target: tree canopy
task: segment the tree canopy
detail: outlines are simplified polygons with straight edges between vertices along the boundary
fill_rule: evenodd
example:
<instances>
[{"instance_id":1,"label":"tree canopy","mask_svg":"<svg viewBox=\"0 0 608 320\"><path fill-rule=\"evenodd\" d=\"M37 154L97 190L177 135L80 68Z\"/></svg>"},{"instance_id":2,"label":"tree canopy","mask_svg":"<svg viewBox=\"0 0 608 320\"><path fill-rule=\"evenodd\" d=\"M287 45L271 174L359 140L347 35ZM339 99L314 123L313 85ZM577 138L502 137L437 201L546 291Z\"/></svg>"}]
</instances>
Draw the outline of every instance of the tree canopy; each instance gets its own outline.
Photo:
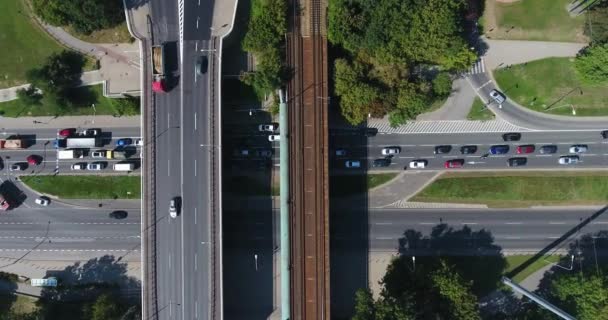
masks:
<instances>
[{"instance_id":1,"label":"tree canopy","mask_svg":"<svg viewBox=\"0 0 608 320\"><path fill-rule=\"evenodd\" d=\"M583 81L594 84L602 84L608 82L608 43L598 44L589 46L580 52L575 61L575 67L579 76Z\"/></svg>"},{"instance_id":2,"label":"tree canopy","mask_svg":"<svg viewBox=\"0 0 608 320\"><path fill-rule=\"evenodd\" d=\"M440 81L431 81L437 72L428 72L434 68L446 71L461 71L469 68L476 59L476 54L472 51L463 35L464 16L466 5L465 0L330 0L328 11L329 18L328 37L332 43L345 49L346 54L335 62L334 77L336 83L335 92L340 98L340 106L346 119L353 124L361 123L370 112L373 116L382 116L388 112L391 125L399 125L423 112L436 100L445 98L451 91L451 79L442 75ZM424 90L435 86L439 88L431 90ZM402 88L415 87L414 91ZM383 111L379 115L371 111ZM348 72L346 68L355 68Z\"/></svg>"},{"instance_id":3,"label":"tree canopy","mask_svg":"<svg viewBox=\"0 0 608 320\"><path fill-rule=\"evenodd\" d=\"M119 24L125 20L122 0L108 0L104 1L90 0L72 0L68 1L60 0L31 0L35 13L47 23L57 26L71 26L77 31L85 34L89 34L94 31L113 27Z\"/></svg>"}]
</instances>

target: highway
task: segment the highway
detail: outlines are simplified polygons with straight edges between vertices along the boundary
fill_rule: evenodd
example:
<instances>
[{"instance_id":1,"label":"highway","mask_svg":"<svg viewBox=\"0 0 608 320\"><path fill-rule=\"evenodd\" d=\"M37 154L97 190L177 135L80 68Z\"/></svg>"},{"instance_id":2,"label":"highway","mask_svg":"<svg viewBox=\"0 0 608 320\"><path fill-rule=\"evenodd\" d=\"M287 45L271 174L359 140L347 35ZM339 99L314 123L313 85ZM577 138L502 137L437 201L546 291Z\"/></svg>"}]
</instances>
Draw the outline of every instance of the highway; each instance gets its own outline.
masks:
<instances>
[{"instance_id":1,"label":"highway","mask_svg":"<svg viewBox=\"0 0 608 320\"><path fill-rule=\"evenodd\" d=\"M486 169L507 168L507 159L514 157L527 157L527 165L519 168L604 168L608 162L608 140L603 139L599 131L552 131L524 132L520 141L503 141L501 133L426 134L380 134L363 140L366 145L361 145L361 139L353 139L357 135L356 131L342 130L333 130L333 149L330 154L335 168L345 168L346 160L361 160L371 171L378 170L403 170L413 160L428 160L427 170L443 169L445 161L455 159L463 159L465 163L463 169L481 170ZM581 160L578 164L565 166L557 163L560 156L571 155L568 149L575 144L588 145L588 151L579 155ZM372 168L371 164L374 159L385 158L381 153L383 147L396 146L401 148L401 152L391 158L391 163L389 167ZM489 153L489 148L494 145L509 145L509 152L505 154L491 155L481 158ZM526 154L516 154L516 148L523 145L535 145L534 153ZM558 148L555 154L540 154L539 149L545 145L554 145ZM434 154L435 146L449 145L453 148L448 154ZM460 147L474 145L478 148L475 154L461 154ZM348 153L344 156L336 156L335 150L342 149ZM357 169L345 170L352 171Z\"/></svg>"}]
</instances>

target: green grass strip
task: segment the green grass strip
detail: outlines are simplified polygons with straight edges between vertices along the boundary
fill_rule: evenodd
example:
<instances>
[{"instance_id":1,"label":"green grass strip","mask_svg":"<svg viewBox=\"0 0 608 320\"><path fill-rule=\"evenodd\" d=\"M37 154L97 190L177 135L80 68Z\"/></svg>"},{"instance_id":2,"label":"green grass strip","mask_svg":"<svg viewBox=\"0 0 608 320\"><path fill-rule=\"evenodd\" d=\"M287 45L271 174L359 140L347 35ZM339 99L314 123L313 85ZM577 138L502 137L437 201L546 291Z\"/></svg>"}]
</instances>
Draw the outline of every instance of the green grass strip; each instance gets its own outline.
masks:
<instances>
[{"instance_id":1,"label":"green grass strip","mask_svg":"<svg viewBox=\"0 0 608 320\"><path fill-rule=\"evenodd\" d=\"M22 176L21 180L31 188L39 192L67 199L140 199L141 176L88 176L83 175L75 176L65 176Z\"/></svg>"}]
</instances>

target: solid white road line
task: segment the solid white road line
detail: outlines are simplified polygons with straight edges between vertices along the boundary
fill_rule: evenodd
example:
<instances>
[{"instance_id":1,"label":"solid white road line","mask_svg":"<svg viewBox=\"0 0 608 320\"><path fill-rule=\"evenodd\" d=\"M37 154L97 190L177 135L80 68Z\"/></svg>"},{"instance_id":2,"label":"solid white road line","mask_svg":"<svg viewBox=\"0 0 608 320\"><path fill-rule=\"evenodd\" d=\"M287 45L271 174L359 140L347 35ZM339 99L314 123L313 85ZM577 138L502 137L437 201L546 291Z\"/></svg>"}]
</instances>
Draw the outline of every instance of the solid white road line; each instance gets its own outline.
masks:
<instances>
[{"instance_id":1,"label":"solid white road line","mask_svg":"<svg viewBox=\"0 0 608 320\"><path fill-rule=\"evenodd\" d=\"M197 114L195 111L194 116L194 130L197 130Z\"/></svg>"},{"instance_id":2,"label":"solid white road line","mask_svg":"<svg viewBox=\"0 0 608 320\"><path fill-rule=\"evenodd\" d=\"M195 252L194 257L194 270L197 270L197 255Z\"/></svg>"}]
</instances>

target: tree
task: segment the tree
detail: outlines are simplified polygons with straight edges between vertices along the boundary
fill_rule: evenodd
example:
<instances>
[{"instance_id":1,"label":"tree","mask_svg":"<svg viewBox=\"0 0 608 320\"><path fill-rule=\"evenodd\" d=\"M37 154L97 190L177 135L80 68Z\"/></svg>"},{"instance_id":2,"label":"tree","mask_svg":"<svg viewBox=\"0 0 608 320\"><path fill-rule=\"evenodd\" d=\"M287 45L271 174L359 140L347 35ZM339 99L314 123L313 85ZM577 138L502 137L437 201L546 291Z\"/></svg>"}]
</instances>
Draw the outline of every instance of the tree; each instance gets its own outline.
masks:
<instances>
[{"instance_id":1,"label":"tree","mask_svg":"<svg viewBox=\"0 0 608 320\"><path fill-rule=\"evenodd\" d=\"M124 14L121 0L109 0L105 1L89 0L72 0L68 1L58 0L32 0L34 11L41 19L50 24L57 26L71 26L77 31L84 34L89 34L94 31L113 27L124 21Z\"/></svg>"},{"instance_id":2,"label":"tree","mask_svg":"<svg viewBox=\"0 0 608 320\"><path fill-rule=\"evenodd\" d=\"M18 98L19 99L26 105L40 105L41 103L42 95L36 88L31 85L25 88L19 89L18 89L16 93Z\"/></svg>"},{"instance_id":3,"label":"tree","mask_svg":"<svg viewBox=\"0 0 608 320\"><path fill-rule=\"evenodd\" d=\"M42 67L29 70L26 74L27 80L36 87L43 89L44 92L52 92L60 94L67 89L71 88L79 83L84 64L84 57L76 51L64 51L53 54L47 58L47 59Z\"/></svg>"},{"instance_id":4,"label":"tree","mask_svg":"<svg viewBox=\"0 0 608 320\"><path fill-rule=\"evenodd\" d=\"M375 315L375 302L370 291L365 289L358 289L355 294L355 313L351 320L373 320Z\"/></svg>"},{"instance_id":5,"label":"tree","mask_svg":"<svg viewBox=\"0 0 608 320\"><path fill-rule=\"evenodd\" d=\"M439 306L445 309L445 315L451 315L456 319L480 319L477 303L477 298L470 292L470 284L463 281L459 274L455 272L443 261L441 261L439 268L432 273L431 276L433 287L437 292L441 300Z\"/></svg>"},{"instance_id":6,"label":"tree","mask_svg":"<svg viewBox=\"0 0 608 320\"><path fill-rule=\"evenodd\" d=\"M551 300L578 319L584 320L599 319L603 318L608 312L608 282L606 276L593 273L584 275L578 274L563 273L556 277L551 283L550 288L548 293Z\"/></svg>"},{"instance_id":7,"label":"tree","mask_svg":"<svg viewBox=\"0 0 608 320\"><path fill-rule=\"evenodd\" d=\"M433 79L432 84L432 89L435 95L440 96L446 96L451 93L452 87L452 80L449 74L445 72L441 72Z\"/></svg>"},{"instance_id":8,"label":"tree","mask_svg":"<svg viewBox=\"0 0 608 320\"><path fill-rule=\"evenodd\" d=\"M576 57L574 64L578 74L582 81L592 84L602 84L608 82L608 43L604 44L592 45L582 50Z\"/></svg>"},{"instance_id":9,"label":"tree","mask_svg":"<svg viewBox=\"0 0 608 320\"><path fill-rule=\"evenodd\" d=\"M122 315L122 308L120 302L116 298L111 295L106 293L99 296L91 306L91 320L118 320Z\"/></svg>"},{"instance_id":10,"label":"tree","mask_svg":"<svg viewBox=\"0 0 608 320\"><path fill-rule=\"evenodd\" d=\"M352 64L342 58L335 61L335 93L340 96L340 103L342 114L350 124L356 125L361 123L366 120L371 106L380 98L380 91L378 87L368 82L364 75L370 70L366 66L356 61Z\"/></svg>"},{"instance_id":11,"label":"tree","mask_svg":"<svg viewBox=\"0 0 608 320\"><path fill-rule=\"evenodd\" d=\"M590 38L592 43L601 43L608 42L608 1L600 1L595 5L586 13L587 17L587 23L585 23L584 34Z\"/></svg>"}]
</instances>

